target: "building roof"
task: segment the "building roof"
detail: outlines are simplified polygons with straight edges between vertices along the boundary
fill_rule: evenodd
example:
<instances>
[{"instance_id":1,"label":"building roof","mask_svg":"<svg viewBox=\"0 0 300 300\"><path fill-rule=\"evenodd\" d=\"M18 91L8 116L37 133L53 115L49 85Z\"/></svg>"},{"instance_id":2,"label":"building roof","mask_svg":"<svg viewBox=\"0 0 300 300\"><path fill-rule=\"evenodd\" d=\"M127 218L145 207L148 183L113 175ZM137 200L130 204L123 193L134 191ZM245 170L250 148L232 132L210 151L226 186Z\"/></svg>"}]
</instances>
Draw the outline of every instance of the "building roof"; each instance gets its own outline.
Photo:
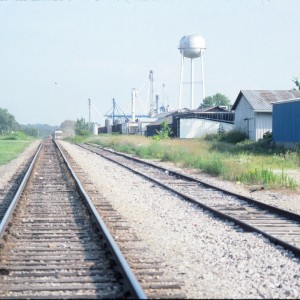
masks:
<instances>
[{"instance_id":1,"label":"building roof","mask_svg":"<svg viewBox=\"0 0 300 300\"><path fill-rule=\"evenodd\" d=\"M148 125L148 126L159 125L163 123L164 121L168 123L166 124L171 124L173 119L173 117L172 117L173 115L169 115L163 118L160 118Z\"/></svg>"},{"instance_id":2,"label":"building roof","mask_svg":"<svg viewBox=\"0 0 300 300\"><path fill-rule=\"evenodd\" d=\"M224 112L228 111L227 109L218 105L214 106L212 106L203 108L199 107L198 109L192 111L195 112L218 112L216 111Z\"/></svg>"},{"instance_id":3,"label":"building roof","mask_svg":"<svg viewBox=\"0 0 300 300\"><path fill-rule=\"evenodd\" d=\"M162 119L166 117L171 116L175 114L189 112L191 112L191 110L187 108L183 108L179 109L170 111L157 114L152 117L154 117L158 119Z\"/></svg>"},{"instance_id":4,"label":"building roof","mask_svg":"<svg viewBox=\"0 0 300 300\"><path fill-rule=\"evenodd\" d=\"M182 109L175 110L169 111L171 112L165 112L152 116L158 119L156 120L149 125L150 126L155 125L159 125L163 123L165 121L169 124L171 124L173 120L173 116L179 114L191 113L192 111L192 110L185 108L180 108Z\"/></svg>"},{"instance_id":5,"label":"building roof","mask_svg":"<svg viewBox=\"0 0 300 300\"><path fill-rule=\"evenodd\" d=\"M300 98L295 98L291 99L282 101L279 101L271 103L272 104L282 104L294 102L300 102Z\"/></svg>"},{"instance_id":6,"label":"building roof","mask_svg":"<svg viewBox=\"0 0 300 300\"><path fill-rule=\"evenodd\" d=\"M235 110L239 103L240 99L244 96L252 107L254 111L263 112L272 112L272 103L280 101L284 101L289 100L293 98L300 98L300 90L241 90L235 102L232 107L232 110Z\"/></svg>"}]
</instances>

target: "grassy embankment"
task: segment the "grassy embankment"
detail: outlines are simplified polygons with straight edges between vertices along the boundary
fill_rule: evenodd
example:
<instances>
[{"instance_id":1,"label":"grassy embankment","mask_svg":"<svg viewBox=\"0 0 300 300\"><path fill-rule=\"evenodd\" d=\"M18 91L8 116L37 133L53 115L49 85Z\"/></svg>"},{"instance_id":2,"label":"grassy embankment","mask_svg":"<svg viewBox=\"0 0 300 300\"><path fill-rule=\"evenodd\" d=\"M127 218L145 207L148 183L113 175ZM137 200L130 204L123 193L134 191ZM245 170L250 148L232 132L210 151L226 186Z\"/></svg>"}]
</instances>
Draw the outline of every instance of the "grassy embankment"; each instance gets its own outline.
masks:
<instances>
[{"instance_id":1,"label":"grassy embankment","mask_svg":"<svg viewBox=\"0 0 300 300\"><path fill-rule=\"evenodd\" d=\"M297 182L287 175L288 170L295 170L300 172L300 149L293 151L286 151L281 148L275 148L270 144L270 140L262 140L258 142L252 142L247 140L240 142L236 142L229 137L222 140L215 135L208 136L204 139L170 139L154 141L153 139L141 136L109 135L104 134L96 137L76 138L70 141L77 142L91 142L115 149L114 150L136 155L139 157L159 159L165 161L171 161L184 167L195 168L214 176L218 176L223 179L233 181L247 185L258 185L267 189L280 189L284 188L293 190L297 188Z\"/></svg>"},{"instance_id":2,"label":"grassy embankment","mask_svg":"<svg viewBox=\"0 0 300 300\"><path fill-rule=\"evenodd\" d=\"M33 141L33 138L19 132L17 132L12 134L0 136L0 165L1 165L5 164L14 159Z\"/></svg>"}]
</instances>

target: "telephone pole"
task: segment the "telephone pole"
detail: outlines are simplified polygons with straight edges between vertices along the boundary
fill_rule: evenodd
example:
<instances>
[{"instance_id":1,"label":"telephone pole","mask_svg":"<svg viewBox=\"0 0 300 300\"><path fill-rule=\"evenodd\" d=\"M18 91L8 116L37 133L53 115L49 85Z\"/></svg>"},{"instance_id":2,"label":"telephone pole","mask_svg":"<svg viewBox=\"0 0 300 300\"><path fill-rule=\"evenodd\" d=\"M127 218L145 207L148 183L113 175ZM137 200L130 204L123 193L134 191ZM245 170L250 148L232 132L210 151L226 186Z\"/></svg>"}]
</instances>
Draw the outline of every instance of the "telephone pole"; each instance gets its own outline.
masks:
<instances>
[{"instance_id":1,"label":"telephone pole","mask_svg":"<svg viewBox=\"0 0 300 300\"><path fill-rule=\"evenodd\" d=\"M90 120L91 116L91 101L92 100L88 99L89 107L89 130L91 128L91 124Z\"/></svg>"}]
</instances>

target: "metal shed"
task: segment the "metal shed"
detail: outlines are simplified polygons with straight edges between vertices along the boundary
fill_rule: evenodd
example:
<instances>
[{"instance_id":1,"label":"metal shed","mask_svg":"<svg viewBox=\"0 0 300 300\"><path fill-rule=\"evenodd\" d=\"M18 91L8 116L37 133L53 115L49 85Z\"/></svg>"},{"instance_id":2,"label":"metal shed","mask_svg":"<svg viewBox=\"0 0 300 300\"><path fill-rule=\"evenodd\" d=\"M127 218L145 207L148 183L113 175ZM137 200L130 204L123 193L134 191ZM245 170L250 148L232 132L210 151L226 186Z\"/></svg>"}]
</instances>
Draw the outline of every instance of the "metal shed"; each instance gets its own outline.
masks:
<instances>
[{"instance_id":1,"label":"metal shed","mask_svg":"<svg viewBox=\"0 0 300 300\"><path fill-rule=\"evenodd\" d=\"M257 141L259 139L263 138L264 133L268 131L272 131L272 103L280 101L285 101L294 98L300 98L300 90L241 90L232 108L233 111L235 111L235 129L239 131L243 132L247 135L249 139Z\"/></svg>"},{"instance_id":2,"label":"metal shed","mask_svg":"<svg viewBox=\"0 0 300 300\"><path fill-rule=\"evenodd\" d=\"M300 143L300 98L299 98L273 103L273 121L272 134L274 142L285 143Z\"/></svg>"},{"instance_id":3,"label":"metal shed","mask_svg":"<svg viewBox=\"0 0 300 300\"><path fill-rule=\"evenodd\" d=\"M214 110L213 108L205 111L195 110L191 112L187 113L178 114L174 115L174 119L173 123L176 128L177 137L182 138L197 138L205 136L206 134L222 132L227 132L232 130L234 125L234 113L226 110Z\"/></svg>"}]
</instances>

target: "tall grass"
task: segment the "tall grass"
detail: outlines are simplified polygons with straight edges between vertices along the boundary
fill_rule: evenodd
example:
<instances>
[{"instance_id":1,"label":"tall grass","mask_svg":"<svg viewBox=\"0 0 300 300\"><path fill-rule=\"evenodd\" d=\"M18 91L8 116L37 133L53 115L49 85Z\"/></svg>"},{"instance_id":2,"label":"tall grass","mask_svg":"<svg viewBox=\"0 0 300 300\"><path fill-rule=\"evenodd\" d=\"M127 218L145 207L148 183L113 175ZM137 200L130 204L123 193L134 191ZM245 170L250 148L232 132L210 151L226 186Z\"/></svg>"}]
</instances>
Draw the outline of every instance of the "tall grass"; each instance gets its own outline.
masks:
<instances>
[{"instance_id":1,"label":"tall grass","mask_svg":"<svg viewBox=\"0 0 300 300\"><path fill-rule=\"evenodd\" d=\"M152 158L164 161L171 161L183 167L195 168L214 176L218 176L227 180L238 181L246 185L262 185L267 189L273 188L274 189L285 188L294 189L298 186L295 181L287 176L286 171L290 169L297 169L300 173L300 155L296 150L287 152L282 149L275 149L267 148L268 151L263 150L266 146L261 143L250 142L243 140L234 144L219 139L215 140L213 137L209 140L201 139L172 139L155 141L151 139L141 136L111 135L106 134L95 137L91 137L85 140L94 143L143 158ZM229 137L236 140L237 135ZM274 172L280 170L280 173Z\"/></svg>"},{"instance_id":2,"label":"tall grass","mask_svg":"<svg viewBox=\"0 0 300 300\"><path fill-rule=\"evenodd\" d=\"M271 169L266 169L262 167L263 168L259 169L256 168L240 175L237 179L242 182L249 184L258 184L258 183L268 188L270 187L274 187L274 186L283 188L288 187L292 189L296 189L297 185L296 181L288 177L282 170L281 174L278 175L274 173Z\"/></svg>"}]
</instances>

